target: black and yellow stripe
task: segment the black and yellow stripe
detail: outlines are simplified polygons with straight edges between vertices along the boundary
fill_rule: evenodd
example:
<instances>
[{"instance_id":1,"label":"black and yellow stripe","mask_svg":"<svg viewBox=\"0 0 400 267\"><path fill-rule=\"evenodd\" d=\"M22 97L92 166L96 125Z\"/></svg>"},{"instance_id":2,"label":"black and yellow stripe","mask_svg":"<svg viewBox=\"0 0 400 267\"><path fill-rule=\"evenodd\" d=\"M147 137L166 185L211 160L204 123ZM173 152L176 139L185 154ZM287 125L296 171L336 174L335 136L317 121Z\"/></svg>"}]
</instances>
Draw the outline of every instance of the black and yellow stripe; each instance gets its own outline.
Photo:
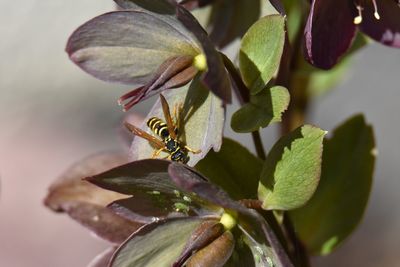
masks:
<instances>
[{"instance_id":1,"label":"black and yellow stripe","mask_svg":"<svg viewBox=\"0 0 400 267\"><path fill-rule=\"evenodd\" d=\"M156 117L151 117L147 122L147 126L157 135L164 139L168 138L169 136L168 128L166 124L160 119Z\"/></svg>"}]
</instances>

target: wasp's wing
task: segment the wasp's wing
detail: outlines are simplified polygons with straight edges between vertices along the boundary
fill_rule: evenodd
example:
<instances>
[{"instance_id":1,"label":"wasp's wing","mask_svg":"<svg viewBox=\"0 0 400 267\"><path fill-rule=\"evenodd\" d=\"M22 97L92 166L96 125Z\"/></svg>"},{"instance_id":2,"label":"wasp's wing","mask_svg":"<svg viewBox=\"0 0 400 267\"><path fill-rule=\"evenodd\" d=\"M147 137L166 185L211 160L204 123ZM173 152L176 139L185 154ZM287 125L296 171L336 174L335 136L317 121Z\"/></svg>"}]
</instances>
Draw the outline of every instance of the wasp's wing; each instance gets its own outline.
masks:
<instances>
[{"instance_id":1,"label":"wasp's wing","mask_svg":"<svg viewBox=\"0 0 400 267\"><path fill-rule=\"evenodd\" d=\"M170 136L174 139L178 138L177 137L175 130L175 127L173 121L171 117L170 111L168 103L165 98L162 94L160 94L160 98L163 110L164 115L168 129Z\"/></svg>"},{"instance_id":2,"label":"wasp's wing","mask_svg":"<svg viewBox=\"0 0 400 267\"><path fill-rule=\"evenodd\" d=\"M127 122L124 122L124 125L135 135L145 139L149 141L151 144L152 145L158 149L161 149L165 147L165 144L160 140L151 135L139 128Z\"/></svg>"}]
</instances>

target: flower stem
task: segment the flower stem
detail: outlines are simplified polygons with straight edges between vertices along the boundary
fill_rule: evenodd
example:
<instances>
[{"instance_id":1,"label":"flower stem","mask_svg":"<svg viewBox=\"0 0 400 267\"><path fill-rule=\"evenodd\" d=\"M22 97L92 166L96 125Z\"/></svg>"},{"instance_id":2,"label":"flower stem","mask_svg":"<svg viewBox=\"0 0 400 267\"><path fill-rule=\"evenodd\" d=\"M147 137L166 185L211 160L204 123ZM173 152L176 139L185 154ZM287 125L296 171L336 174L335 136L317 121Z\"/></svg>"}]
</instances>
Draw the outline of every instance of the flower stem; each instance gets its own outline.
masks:
<instances>
[{"instance_id":1,"label":"flower stem","mask_svg":"<svg viewBox=\"0 0 400 267\"><path fill-rule=\"evenodd\" d=\"M236 95L241 106L242 106L250 101L250 97L249 90L243 81L241 77L236 68L232 62L227 56L222 53L220 53L223 59L225 65L234 83L233 87ZM252 137L255 147L257 155L260 159L264 160L266 159L266 155L259 131L255 131L251 133Z\"/></svg>"}]
</instances>

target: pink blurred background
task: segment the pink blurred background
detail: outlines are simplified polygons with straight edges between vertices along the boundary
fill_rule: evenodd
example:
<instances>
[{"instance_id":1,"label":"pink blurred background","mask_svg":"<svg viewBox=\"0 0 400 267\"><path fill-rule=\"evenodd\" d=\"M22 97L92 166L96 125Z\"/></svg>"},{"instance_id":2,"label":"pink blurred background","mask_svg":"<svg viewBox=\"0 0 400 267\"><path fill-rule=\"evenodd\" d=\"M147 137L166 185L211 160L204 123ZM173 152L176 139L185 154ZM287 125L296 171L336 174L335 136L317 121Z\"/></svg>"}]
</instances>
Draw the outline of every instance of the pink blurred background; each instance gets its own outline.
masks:
<instances>
[{"instance_id":1,"label":"pink blurred background","mask_svg":"<svg viewBox=\"0 0 400 267\"><path fill-rule=\"evenodd\" d=\"M104 83L89 76L69 61L64 49L67 38L77 26L91 18L114 8L113 1L75 1L25 0L18 2L0 1L0 60L0 177L1 181L0 204L0 266L25 267L57 267L86 266L91 259L107 247L106 243L95 238L85 229L64 215L55 214L41 205L48 187L68 166L86 156L100 151L120 149L124 144L119 135L119 126L123 115L115 101L127 88L122 86ZM399 172L400 145L398 141L400 130L397 116L400 112L398 79L400 63L400 51L390 49L374 44L357 55L354 64L345 81L335 90L317 101L309 122L329 130L356 112L365 112L368 121L375 126L379 154L374 185L369 207L362 225L343 247L329 257L316 259L315 266L400 266L400 237ZM274 142L276 128L263 131L266 149ZM227 129L226 134L239 140L253 149L249 135L238 135ZM138 105L135 112L145 112L152 101ZM237 108L233 106L228 109L228 117Z\"/></svg>"}]
</instances>

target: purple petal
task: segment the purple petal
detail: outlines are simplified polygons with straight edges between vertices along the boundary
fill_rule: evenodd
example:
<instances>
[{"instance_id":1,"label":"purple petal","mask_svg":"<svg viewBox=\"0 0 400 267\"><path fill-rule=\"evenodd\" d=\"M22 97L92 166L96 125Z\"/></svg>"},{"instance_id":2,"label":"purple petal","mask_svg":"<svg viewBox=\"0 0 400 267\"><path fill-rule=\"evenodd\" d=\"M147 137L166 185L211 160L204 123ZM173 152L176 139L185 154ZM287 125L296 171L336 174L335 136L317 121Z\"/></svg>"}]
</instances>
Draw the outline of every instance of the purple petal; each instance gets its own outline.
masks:
<instances>
[{"instance_id":1,"label":"purple petal","mask_svg":"<svg viewBox=\"0 0 400 267\"><path fill-rule=\"evenodd\" d=\"M90 74L102 80L130 84L144 84L150 81L158 67L170 57L182 55L196 56L200 49L189 31L183 32L183 27L178 20L160 16L142 11L131 10L106 13L87 22L78 28L69 38L66 49L70 57L77 65Z\"/></svg>"},{"instance_id":2,"label":"purple petal","mask_svg":"<svg viewBox=\"0 0 400 267\"><path fill-rule=\"evenodd\" d=\"M146 99L163 91L163 90L176 88L184 85L191 81L196 74L198 70L192 65L193 57L189 56L176 56L168 59L159 66L150 82L145 85L138 88L120 97L119 102L120 106L126 100L130 100L123 104L124 111L129 110L133 106L142 100Z\"/></svg>"},{"instance_id":3,"label":"purple petal","mask_svg":"<svg viewBox=\"0 0 400 267\"><path fill-rule=\"evenodd\" d=\"M306 60L316 67L323 69L330 69L337 63L339 59L348 49L351 45L356 33L356 27L353 22L354 14L353 10L354 8L352 1L344 0L313 0L310 12L305 30L303 43Z\"/></svg>"},{"instance_id":4,"label":"purple petal","mask_svg":"<svg viewBox=\"0 0 400 267\"><path fill-rule=\"evenodd\" d=\"M87 267L108 267L108 264L110 260L116 249L116 247L110 247L98 255L91 261Z\"/></svg>"},{"instance_id":5,"label":"purple petal","mask_svg":"<svg viewBox=\"0 0 400 267\"><path fill-rule=\"evenodd\" d=\"M254 238L259 239L262 243L271 245L274 254L277 262L284 266L290 267L293 266L289 258L272 230L268 224L260 214L254 210L245 207L230 198L227 193L218 187L204 180L205 178L195 170L180 163L171 163L169 166L168 171L173 181L182 189L196 193L198 196L227 209L238 211L239 215L239 221L248 227L248 229L242 229L249 233Z\"/></svg>"},{"instance_id":6,"label":"purple petal","mask_svg":"<svg viewBox=\"0 0 400 267\"><path fill-rule=\"evenodd\" d=\"M89 203L77 202L70 206L67 212L69 216L90 230L99 237L103 239L107 240L113 243L119 244L126 240L129 236L143 225L142 223L131 221L117 215L112 211L108 209L101 206Z\"/></svg>"},{"instance_id":7,"label":"purple petal","mask_svg":"<svg viewBox=\"0 0 400 267\"><path fill-rule=\"evenodd\" d=\"M248 209L242 205L235 201L231 199L229 195L223 190L219 187L215 185L210 183L199 173L194 169L179 163L171 163L168 168L168 171L172 180L176 183L177 186L186 191L195 193L200 197L210 202L220 206L227 209L235 210L241 212L246 213Z\"/></svg>"},{"instance_id":8,"label":"purple petal","mask_svg":"<svg viewBox=\"0 0 400 267\"><path fill-rule=\"evenodd\" d=\"M212 92L226 102L229 103L231 102L231 91L230 82L221 57L217 50L215 48L212 42L207 35L205 31L191 13L181 6L177 5L177 18L196 36L198 40L201 43L205 56L206 54L208 70L202 78L203 81Z\"/></svg>"},{"instance_id":9,"label":"purple petal","mask_svg":"<svg viewBox=\"0 0 400 267\"><path fill-rule=\"evenodd\" d=\"M400 48L400 5L394 0L380 0L376 1L377 5L377 10L381 18L378 21L374 16L374 9L372 1L367 1L363 11L362 22L360 26L360 30L375 40L385 45Z\"/></svg>"}]
</instances>

